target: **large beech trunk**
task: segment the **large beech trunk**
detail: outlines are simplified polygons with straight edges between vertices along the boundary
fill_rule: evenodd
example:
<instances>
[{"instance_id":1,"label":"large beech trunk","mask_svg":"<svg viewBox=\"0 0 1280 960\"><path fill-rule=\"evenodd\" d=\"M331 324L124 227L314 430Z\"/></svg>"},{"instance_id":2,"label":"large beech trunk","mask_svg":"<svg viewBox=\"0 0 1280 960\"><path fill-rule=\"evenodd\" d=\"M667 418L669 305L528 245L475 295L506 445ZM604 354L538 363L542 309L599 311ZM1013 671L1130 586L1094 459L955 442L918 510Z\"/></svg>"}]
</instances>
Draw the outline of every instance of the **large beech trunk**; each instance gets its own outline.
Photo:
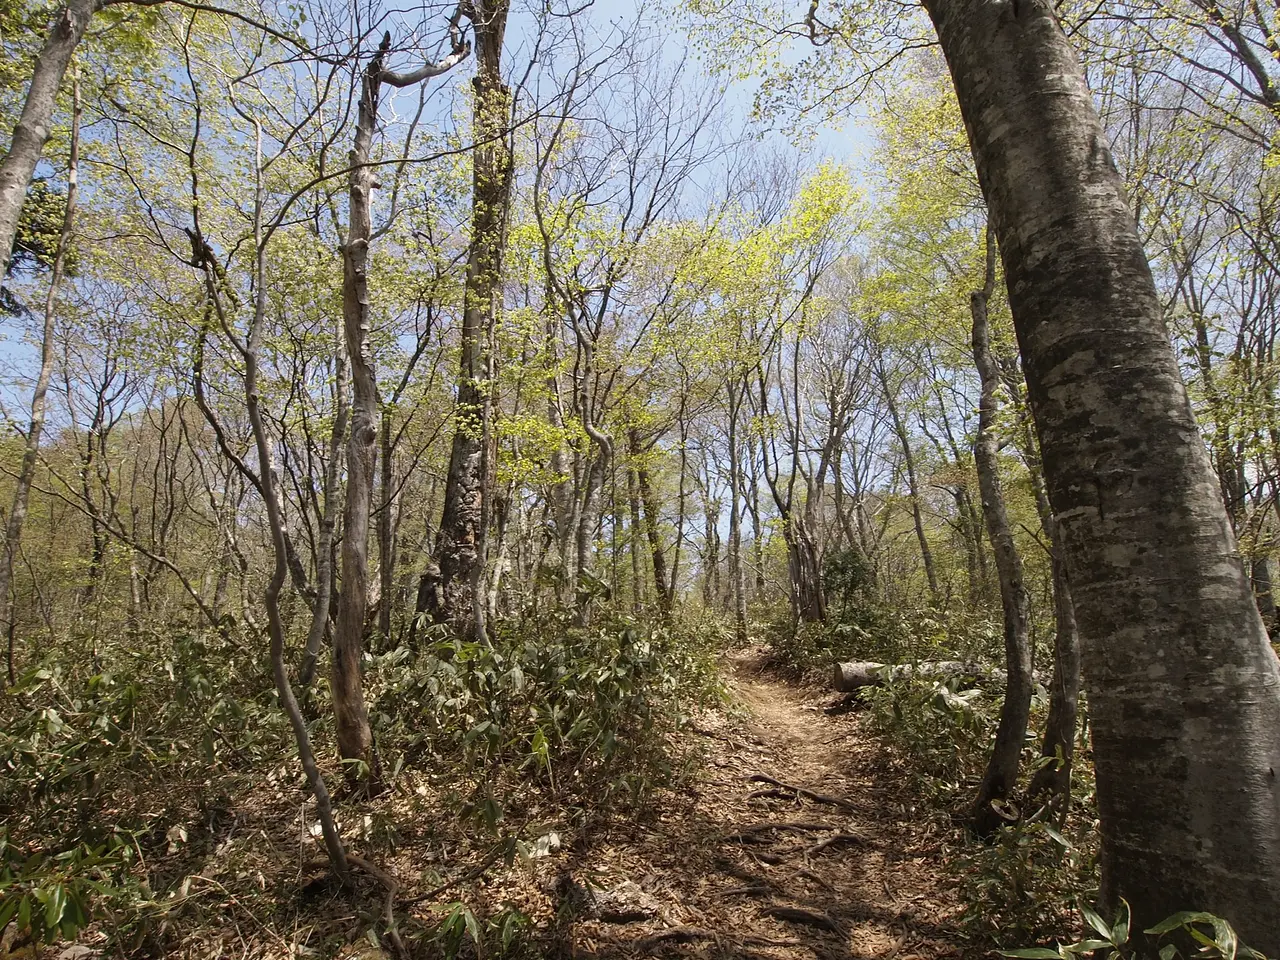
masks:
<instances>
[{"instance_id":1,"label":"large beech trunk","mask_svg":"<svg viewBox=\"0 0 1280 960\"><path fill-rule=\"evenodd\" d=\"M70 0L57 13L43 48L35 60L34 69L22 110L11 136L8 151L0 163L0 281L7 275L20 216L26 194L50 133L59 88L76 48L83 37L93 13L99 8L98 0Z\"/></svg>"},{"instance_id":2,"label":"large beech trunk","mask_svg":"<svg viewBox=\"0 0 1280 960\"><path fill-rule=\"evenodd\" d=\"M508 9L507 0L476 0L466 6L475 33L477 73L473 81L473 211L465 286L456 408L456 420L436 554L439 571L439 608L426 611L437 622L447 622L462 635L485 639L483 589L486 500L491 491L486 451L489 413L490 337L502 300L501 280L510 194L510 158L507 129L511 93L501 79L500 60Z\"/></svg>"},{"instance_id":3,"label":"large beech trunk","mask_svg":"<svg viewBox=\"0 0 1280 960\"><path fill-rule=\"evenodd\" d=\"M948 61L999 243L1051 500L1055 512L1080 632L1091 711L1102 835L1103 901L1129 900L1136 930L1190 906L1225 916L1252 947L1280 953L1280 668L1266 635L1166 333L1159 301L1119 176L1074 53L1046 0L925 0Z\"/></svg>"},{"instance_id":4,"label":"large beech trunk","mask_svg":"<svg viewBox=\"0 0 1280 960\"><path fill-rule=\"evenodd\" d=\"M1002 602L1007 681L996 737L989 762L971 811L971 823L977 835L986 836L994 832L1005 820L996 805L1010 796L1016 787L1033 690L1031 645L1029 636L1030 600L1024 583L1023 564L1012 533L1000 479L995 424L998 408L999 373L990 350L988 304L995 285L995 239L988 230L984 289L971 293L972 349L982 388L977 433L974 443L974 455L984 516L993 549Z\"/></svg>"}]
</instances>

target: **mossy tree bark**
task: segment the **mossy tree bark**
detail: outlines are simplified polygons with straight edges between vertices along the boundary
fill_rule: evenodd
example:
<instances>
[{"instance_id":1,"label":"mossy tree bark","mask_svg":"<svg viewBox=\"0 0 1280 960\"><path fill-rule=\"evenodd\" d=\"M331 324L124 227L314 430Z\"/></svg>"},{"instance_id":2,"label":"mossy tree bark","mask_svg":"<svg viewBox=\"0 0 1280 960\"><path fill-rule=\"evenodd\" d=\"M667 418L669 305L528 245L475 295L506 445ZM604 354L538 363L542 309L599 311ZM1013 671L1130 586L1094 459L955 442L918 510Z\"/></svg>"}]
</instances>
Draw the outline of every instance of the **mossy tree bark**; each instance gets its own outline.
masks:
<instances>
[{"instance_id":1,"label":"mossy tree bark","mask_svg":"<svg viewBox=\"0 0 1280 960\"><path fill-rule=\"evenodd\" d=\"M1226 917L1250 945L1272 954L1280 949L1280 668L1270 645L1170 346L1154 281L1080 65L1048 2L1038 0L925 0L948 62L999 245L1050 497L1055 512L1081 638L1092 719L1101 829L1104 901L1129 900L1138 930L1179 909L1195 907Z\"/></svg>"}]
</instances>

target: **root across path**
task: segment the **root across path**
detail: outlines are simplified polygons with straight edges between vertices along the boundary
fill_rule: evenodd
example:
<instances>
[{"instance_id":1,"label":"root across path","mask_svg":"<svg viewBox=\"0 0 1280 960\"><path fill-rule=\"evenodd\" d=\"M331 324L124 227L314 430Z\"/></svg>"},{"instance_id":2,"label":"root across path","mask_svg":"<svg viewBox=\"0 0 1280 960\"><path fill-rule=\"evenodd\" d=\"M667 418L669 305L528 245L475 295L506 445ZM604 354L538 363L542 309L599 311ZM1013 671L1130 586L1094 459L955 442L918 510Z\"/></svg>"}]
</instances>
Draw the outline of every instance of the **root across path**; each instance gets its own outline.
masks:
<instances>
[{"instance_id":1,"label":"root across path","mask_svg":"<svg viewBox=\"0 0 1280 960\"><path fill-rule=\"evenodd\" d=\"M588 846L578 870L596 875L600 889L624 877L649 906L621 922L591 918L590 910L561 929L564 956L588 958L670 957L819 958L895 958L903 960L965 956L948 919L957 909L940 865L941 838L913 814L912 801L898 783L886 782L878 745L862 731L862 719L855 714L826 715L820 692L806 693L763 672L759 650L732 657L733 708L700 718L694 732L705 740L706 771L683 793L670 799L653 820L637 826L634 835Z\"/></svg>"}]
</instances>

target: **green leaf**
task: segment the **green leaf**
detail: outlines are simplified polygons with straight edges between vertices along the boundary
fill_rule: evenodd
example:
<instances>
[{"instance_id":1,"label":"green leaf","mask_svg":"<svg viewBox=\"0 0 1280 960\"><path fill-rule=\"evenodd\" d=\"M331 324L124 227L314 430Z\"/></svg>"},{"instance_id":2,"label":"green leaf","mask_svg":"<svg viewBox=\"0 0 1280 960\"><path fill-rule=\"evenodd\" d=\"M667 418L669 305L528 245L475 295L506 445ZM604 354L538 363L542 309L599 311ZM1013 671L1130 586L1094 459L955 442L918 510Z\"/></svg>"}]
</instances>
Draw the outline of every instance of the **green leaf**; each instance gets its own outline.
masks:
<instances>
[{"instance_id":1,"label":"green leaf","mask_svg":"<svg viewBox=\"0 0 1280 960\"><path fill-rule=\"evenodd\" d=\"M481 946L483 937L478 920L473 912L468 908L464 908L463 913L463 918L467 932L477 947Z\"/></svg>"},{"instance_id":2,"label":"green leaf","mask_svg":"<svg viewBox=\"0 0 1280 960\"><path fill-rule=\"evenodd\" d=\"M66 903L66 889L60 884L56 884L49 891L45 900L44 925L49 935L54 935L61 920Z\"/></svg>"},{"instance_id":3,"label":"green leaf","mask_svg":"<svg viewBox=\"0 0 1280 960\"><path fill-rule=\"evenodd\" d=\"M1117 919L1111 933L1111 943L1116 946L1128 943L1129 936L1131 913L1129 905L1122 897L1120 903L1120 908Z\"/></svg>"},{"instance_id":4,"label":"green leaf","mask_svg":"<svg viewBox=\"0 0 1280 960\"><path fill-rule=\"evenodd\" d=\"M1072 844L1056 829L1050 825L1044 823L1043 828L1046 834L1050 836L1053 840L1064 848L1068 850L1072 849Z\"/></svg>"},{"instance_id":5,"label":"green leaf","mask_svg":"<svg viewBox=\"0 0 1280 960\"><path fill-rule=\"evenodd\" d=\"M1028 958L1028 960L1060 960L1065 955L1059 951L1041 947L1005 950L996 951L1002 956L1016 958Z\"/></svg>"},{"instance_id":6,"label":"green leaf","mask_svg":"<svg viewBox=\"0 0 1280 960\"><path fill-rule=\"evenodd\" d=\"M1186 926L1191 923L1199 922L1210 923L1216 918L1211 914L1197 911L1183 911L1174 914L1152 927L1145 929L1145 933L1153 935L1161 935Z\"/></svg>"},{"instance_id":7,"label":"green leaf","mask_svg":"<svg viewBox=\"0 0 1280 960\"><path fill-rule=\"evenodd\" d=\"M1230 924L1224 919L1215 917L1212 923L1214 930L1216 944L1223 957L1229 960L1235 960L1238 948L1238 938Z\"/></svg>"},{"instance_id":8,"label":"green leaf","mask_svg":"<svg viewBox=\"0 0 1280 960\"><path fill-rule=\"evenodd\" d=\"M1099 914L1086 905L1081 904L1079 909L1081 913L1090 926L1104 938L1110 938L1111 934L1111 927L1103 920Z\"/></svg>"},{"instance_id":9,"label":"green leaf","mask_svg":"<svg viewBox=\"0 0 1280 960\"><path fill-rule=\"evenodd\" d=\"M1075 954L1087 954L1105 948L1115 946L1109 941L1092 939L1088 939L1061 948L1064 953Z\"/></svg>"},{"instance_id":10,"label":"green leaf","mask_svg":"<svg viewBox=\"0 0 1280 960\"><path fill-rule=\"evenodd\" d=\"M1189 927L1188 931L1192 938L1202 945L1208 947L1216 947L1215 941L1195 927Z\"/></svg>"},{"instance_id":11,"label":"green leaf","mask_svg":"<svg viewBox=\"0 0 1280 960\"><path fill-rule=\"evenodd\" d=\"M17 911L19 903L19 898L15 897L10 897L0 902L0 932L2 932L12 919Z\"/></svg>"},{"instance_id":12,"label":"green leaf","mask_svg":"<svg viewBox=\"0 0 1280 960\"><path fill-rule=\"evenodd\" d=\"M1178 955L1178 951L1175 945L1169 944L1160 949L1159 955L1160 960L1174 960Z\"/></svg>"}]
</instances>

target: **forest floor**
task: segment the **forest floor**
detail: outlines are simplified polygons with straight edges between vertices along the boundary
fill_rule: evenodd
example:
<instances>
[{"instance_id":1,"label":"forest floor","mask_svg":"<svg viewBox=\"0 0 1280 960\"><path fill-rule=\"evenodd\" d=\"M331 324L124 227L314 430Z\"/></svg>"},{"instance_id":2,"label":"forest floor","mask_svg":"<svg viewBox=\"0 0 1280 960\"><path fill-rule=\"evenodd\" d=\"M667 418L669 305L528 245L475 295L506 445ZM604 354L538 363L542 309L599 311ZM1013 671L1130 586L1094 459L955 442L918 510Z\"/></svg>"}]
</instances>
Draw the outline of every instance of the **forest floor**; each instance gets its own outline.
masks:
<instances>
[{"instance_id":1,"label":"forest floor","mask_svg":"<svg viewBox=\"0 0 1280 960\"><path fill-rule=\"evenodd\" d=\"M626 878L640 887L652 917L630 924L578 919L561 933L561 956L579 958L678 957L847 960L922 960L966 956L950 918L959 908L939 861L944 839L929 818L921 817L857 712L832 713L830 694L781 681L767 671L762 650L741 651L730 658L733 702L727 710L700 716L693 730L707 742L705 771L663 805L654 822L638 824L634 834L582 851L583 865L610 878Z\"/></svg>"},{"instance_id":2,"label":"forest floor","mask_svg":"<svg viewBox=\"0 0 1280 960\"><path fill-rule=\"evenodd\" d=\"M759 960L930 960L981 956L965 942L954 920L961 907L942 861L954 833L937 811L922 808L857 710L833 711L837 699L821 687L789 683L767 669L766 651L757 648L729 654L722 669L730 695L725 706L696 714L674 752L690 759L671 787L659 789L639 815L597 807L531 860L505 866L495 857L492 836L439 813L444 803L422 775L405 771L394 792L364 805L346 805L348 842L399 881L394 912L409 947L399 956L434 960L442 954L428 932L465 904L482 944L474 950L461 923L462 957L520 956L559 960L629 960L633 958L753 958ZM333 957L343 960L389 960L383 886L361 873L356 890L342 890L329 872L305 806L297 806L296 773L287 763L265 779L256 775L226 788L225 801L192 821L169 855L148 860L152 879L181 889L164 897L151 928L163 941L142 953L202 960L232 956L264 960ZM92 928L76 946L61 945L35 955L52 960L83 960L120 955ZM524 953L504 952L495 922L507 906L527 917ZM553 798L532 798L512 816L526 823L554 823L566 814ZM377 841L379 824L393 824L396 841ZM419 892L453 878L428 899Z\"/></svg>"}]
</instances>

